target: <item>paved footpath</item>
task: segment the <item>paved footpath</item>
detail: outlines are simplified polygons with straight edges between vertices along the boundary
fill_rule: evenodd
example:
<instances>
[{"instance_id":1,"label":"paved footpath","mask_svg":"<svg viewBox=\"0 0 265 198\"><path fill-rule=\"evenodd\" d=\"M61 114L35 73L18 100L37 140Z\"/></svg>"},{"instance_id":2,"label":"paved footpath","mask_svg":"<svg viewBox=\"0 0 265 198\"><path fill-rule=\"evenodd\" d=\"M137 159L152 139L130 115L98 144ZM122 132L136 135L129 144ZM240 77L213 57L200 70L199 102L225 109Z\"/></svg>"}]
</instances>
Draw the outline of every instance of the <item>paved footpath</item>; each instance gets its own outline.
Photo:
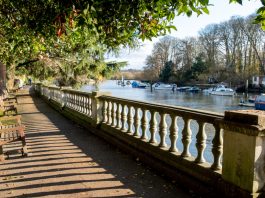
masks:
<instances>
[{"instance_id":1,"label":"paved footpath","mask_svg":"<svg viewBox=\"0 0 265 198\"><path fill-rule=\"evenodd\" d=\"M193 197L175 183L167 180L161 177L132 157L128 156L109 144L94 135L89 133L83 128L68 120L52 109L39 98L27 96L22 96L18 98L19 108L19 112L22 116L22 122L26 127L27 143L31 156L22 158L20 154L13 153L5 162L0 162L0 197L137 197L164 198ZM6 149L17 146L18 145L9 145Z\"/></svg>"}]
</instances>

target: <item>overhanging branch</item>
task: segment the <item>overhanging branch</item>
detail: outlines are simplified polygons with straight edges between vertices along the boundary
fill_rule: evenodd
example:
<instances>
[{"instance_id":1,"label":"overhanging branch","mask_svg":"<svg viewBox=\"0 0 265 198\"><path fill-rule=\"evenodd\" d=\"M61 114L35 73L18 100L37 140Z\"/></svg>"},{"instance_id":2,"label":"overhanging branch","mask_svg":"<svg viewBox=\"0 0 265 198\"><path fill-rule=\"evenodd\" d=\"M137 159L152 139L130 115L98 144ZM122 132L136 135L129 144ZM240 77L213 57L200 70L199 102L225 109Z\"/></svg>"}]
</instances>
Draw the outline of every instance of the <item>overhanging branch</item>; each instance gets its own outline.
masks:
<instances>
[{"instance_id":1,"label":"overhanging branch","mask_svg":"<svg viewBox=\"0 0 265 198\"><path fill-rule=\"evenodd\" d=\"M33 63L39 61L39 58L35 58L37 59L30 60L23 63L19 63L16 67L17 68L22 67L31 63Z\"/></svg>"}]
</instances>

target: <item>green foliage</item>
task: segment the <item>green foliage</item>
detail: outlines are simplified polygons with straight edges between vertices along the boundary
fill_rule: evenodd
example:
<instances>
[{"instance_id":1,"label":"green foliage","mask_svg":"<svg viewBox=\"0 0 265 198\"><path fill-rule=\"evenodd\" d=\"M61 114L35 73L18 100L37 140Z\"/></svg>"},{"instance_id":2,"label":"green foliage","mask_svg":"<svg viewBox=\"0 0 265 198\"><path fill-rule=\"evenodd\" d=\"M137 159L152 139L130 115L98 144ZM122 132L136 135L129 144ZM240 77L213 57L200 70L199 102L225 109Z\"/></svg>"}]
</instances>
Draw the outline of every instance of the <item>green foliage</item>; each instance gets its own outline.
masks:
<instances>
[{"instance_id":1,"label":"green foliage","mask_svg":"<svg viewBox=\"0 0 265 198\"><path fill-rule=\"evenodd\" d=\"M121 47L135 47L138 39L144 40L163 35L177 28L172 25L173 19L177 16L183 14L190 16L194 13L200 15L204 13L208 14L209 0L152 0L148 1L132 0L74 0L70 1L54 0L32 0L28 1L8 0L0 0L0 60L8 66L8 71L12 72L17 65L24 65L24 69L20 68L17 74L23 73L46 79L48 75L55 76L61 79L62 83L77 83L84 82L88 78L93 78L100 81L117 70L110 67L104 62L104 54L110 50L116 51ZM265 23L264 0L261 0L264 6L259 9L256 19L256 23L260 23L265 30ZM230 2L242 3L242 0L230 0ZM38 60L39 62L30 63L32 60Z\"/></svg>"},{"instance_id":2,"label":"green foliage","mask_svg":"<svg viewBox=\"0 0 265 198\"><path fill-rule=\"evenodd\" d=\"M200 74L204 73L207 69L207 65L203 60L203 55L201 54L195 58L195 61L192 66L190 72L192 74L192 78L197 79Z\"/></svg>"},{"instance_id":3,"label":"green foliage","mask_svg":"<svg viewBox=\"0 0 265 198\"><path fill-rule=\"evenodd\" d=\"M172 71L173 67L173 62L171 61L167 61L169 62L166 62L164 67L161 72L160 76L160 80L163 82L169 82L169 80L172 75L173 69Z\"/></svg>"}]
</instances>

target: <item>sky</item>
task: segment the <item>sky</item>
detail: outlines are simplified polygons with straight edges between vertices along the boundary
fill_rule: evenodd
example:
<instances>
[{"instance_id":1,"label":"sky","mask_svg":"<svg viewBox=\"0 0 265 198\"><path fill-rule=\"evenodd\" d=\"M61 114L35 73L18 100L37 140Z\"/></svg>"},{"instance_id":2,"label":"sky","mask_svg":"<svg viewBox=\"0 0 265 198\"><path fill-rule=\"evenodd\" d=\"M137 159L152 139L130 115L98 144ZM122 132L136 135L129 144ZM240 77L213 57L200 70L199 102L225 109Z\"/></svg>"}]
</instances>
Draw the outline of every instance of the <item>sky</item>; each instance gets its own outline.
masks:
<instances>
[{"instance_id":1,"label":"sky","mask_svg":"<svg viewBox=\"0 0 265 198\"><path fill-rule=\"evenodd\" d=\"M243 5L237 4L229 4L229 0L210 0L210 4L214 5L209 7L209 11L210 11L209 15L204 14L197 17L195 13L191 17L183 16L178 16L174 19L173 23L176 27L178 31L172 31L169 35L180 38L191 37L196 37L198 34L198 32L209 24L218 23L229 20L233 16L247 16L254 13L258 8L262 6L260 0L243 0ZM127 49L122 51L118 57L107 57L107 61L113 60L120 61L127 61L128 65L123 69L142 69L144 66L146 57L152 53L153 44L157 42L160 38L155 38L151 41L147 41L143 42L141 48L134 50Z\"/></svg>"}]
</instances>

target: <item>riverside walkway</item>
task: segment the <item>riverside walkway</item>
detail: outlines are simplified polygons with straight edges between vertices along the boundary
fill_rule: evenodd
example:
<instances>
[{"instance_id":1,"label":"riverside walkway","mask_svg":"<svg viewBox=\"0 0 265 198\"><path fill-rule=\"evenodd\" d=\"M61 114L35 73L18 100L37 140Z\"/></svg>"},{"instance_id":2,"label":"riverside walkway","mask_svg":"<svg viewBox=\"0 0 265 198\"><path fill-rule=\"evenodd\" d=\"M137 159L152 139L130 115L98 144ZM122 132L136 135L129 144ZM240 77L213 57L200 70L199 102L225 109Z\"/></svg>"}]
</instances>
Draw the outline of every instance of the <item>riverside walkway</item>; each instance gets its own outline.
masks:
<instances>
[{"instance_id":1,"label":"riverside walkway","mask_svg":"<svg viewBox=\"0 0 265 198\"><path fill-rule=\"evenodd\" d=\"M20 154L11 153L10 158L4 162L0 162L0 197L153 197L191 197L195 195L189 194L187 189L183 189L173 181L166 180L135 159L127 155L74 123L62 116L37 97L26 95L18 98L19 108L19 112L22 116L22 121L26 128L27 145L31 156L22 158ZM5 149L11 149L17 145L14 144Z\"/></svg>"}]
</instances>

